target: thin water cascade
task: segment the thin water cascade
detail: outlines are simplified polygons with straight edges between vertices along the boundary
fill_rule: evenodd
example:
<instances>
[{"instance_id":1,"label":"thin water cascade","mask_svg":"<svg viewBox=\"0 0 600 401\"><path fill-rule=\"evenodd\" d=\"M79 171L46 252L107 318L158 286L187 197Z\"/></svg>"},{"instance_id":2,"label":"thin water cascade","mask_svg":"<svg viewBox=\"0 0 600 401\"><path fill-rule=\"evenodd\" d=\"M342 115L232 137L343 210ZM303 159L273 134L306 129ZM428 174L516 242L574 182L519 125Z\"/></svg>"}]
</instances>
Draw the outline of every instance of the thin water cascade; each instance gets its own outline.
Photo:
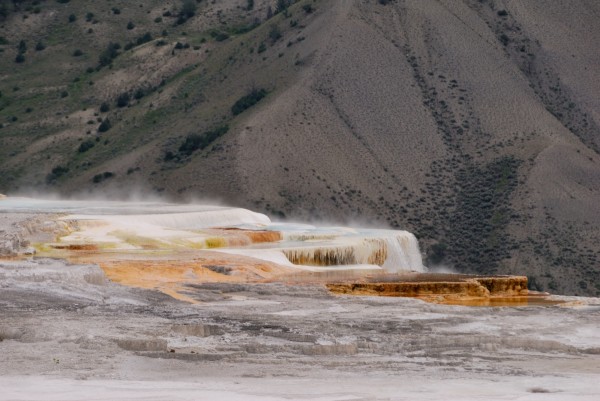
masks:
<instances>
[{"instance_id":1,"label":"thin water cascade","mask_svg":"<svg viewBox=\"0 0 600 401\"><path fill-rule=\"evenodd\" d=\"M394 235L385 238L388 250L387 258L382 266L386 271L394 273L405 270L410 270L420 272L424 272L427 270L423 264L421 255L416 237L411 233L404 231L400 231L398 232L394 232Z\"/></svg>"}]
</instances>

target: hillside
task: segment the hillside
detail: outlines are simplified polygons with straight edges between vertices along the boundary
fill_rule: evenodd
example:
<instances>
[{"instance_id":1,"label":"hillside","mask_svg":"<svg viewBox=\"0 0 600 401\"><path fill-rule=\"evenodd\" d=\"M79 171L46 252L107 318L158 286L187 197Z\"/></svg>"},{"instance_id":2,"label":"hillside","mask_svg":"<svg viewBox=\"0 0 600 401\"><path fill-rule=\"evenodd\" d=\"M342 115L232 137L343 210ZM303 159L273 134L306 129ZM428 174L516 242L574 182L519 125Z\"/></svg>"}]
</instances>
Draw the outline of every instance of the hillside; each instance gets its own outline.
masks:
<instances>
[{"instance_id":1,"label":"hillside","mask_svg":"<svg viewBox=\"0 0 600 401\"><path fill-rule=\"evenodd\" d=\"M127 1L5 1L0 1L0 193L35 190L72 194L122 194L133 190L164 195L174 199L212 199L265 212L277 218L347 221L406 229L416 234L430 263L464 272L528 274L532 288L567 294L600 295L600 59L600 3L588 0L526 2L518 0L301 0L280 11L275 0L147 1L133 5Z\"/></svg>"}]
</instances>

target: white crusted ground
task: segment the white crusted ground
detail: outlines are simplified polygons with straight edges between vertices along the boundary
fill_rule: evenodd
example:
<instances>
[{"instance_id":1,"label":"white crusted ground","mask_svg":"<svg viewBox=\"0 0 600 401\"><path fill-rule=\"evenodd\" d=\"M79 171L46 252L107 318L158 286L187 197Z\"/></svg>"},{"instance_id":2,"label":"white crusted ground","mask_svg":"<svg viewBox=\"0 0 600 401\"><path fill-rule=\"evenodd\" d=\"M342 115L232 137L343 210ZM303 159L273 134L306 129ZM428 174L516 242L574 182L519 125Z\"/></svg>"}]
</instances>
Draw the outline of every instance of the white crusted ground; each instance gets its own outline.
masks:
<instances>
[{"instance_id":1,"label":"white crusted ground","mask_svg":"<svg viewBox=\"0 0 600 401\"><path fill-rule=\"evenodd\" d=\"M305 286L208 284L188 289L190 296L204 302L194 305L177 302L160 293L124 287L107 282L98 267L67 265L55 259L0 263L0 400L323 400L596 400L600 398L600 299L577 299L579 306L561 307L479 308L434 305L411 299L332 296L320 287Z\"/></svg>"}]
</instances>

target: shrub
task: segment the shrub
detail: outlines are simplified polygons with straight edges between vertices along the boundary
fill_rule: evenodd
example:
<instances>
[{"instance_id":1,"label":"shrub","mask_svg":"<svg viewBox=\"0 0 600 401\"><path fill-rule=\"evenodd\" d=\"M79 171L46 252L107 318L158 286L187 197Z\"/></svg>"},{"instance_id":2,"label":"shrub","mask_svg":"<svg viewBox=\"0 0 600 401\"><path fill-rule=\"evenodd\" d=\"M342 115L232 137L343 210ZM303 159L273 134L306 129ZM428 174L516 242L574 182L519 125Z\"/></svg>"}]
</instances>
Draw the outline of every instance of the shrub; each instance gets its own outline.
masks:
<instances>
[{"instance_id":1,"label":"shrub","mask_svg":"<svg viewBox=\"0 0 600 401\"><path fill-rule=\"evenodd\" d=\"M85 17L87 22L91 22L93 20L94 16L94 14L90 12L88 12Z\"/></svg>"},{"instance_id":2,"label":"shrub","mask_svg":"<svg viewBox=\"0 0 600 401\"><path fill-rule=\"evenodd\" d=\"M172 161L176 157L174 153L172 151L168 151L165 153L164 160L166 162Z\"/></svg>"},{"instance_id":3,"label":"shrub","mask_svg":"<svg viewBox=\"0 0 600 401\"><path fill-rule=\"evenodd\" d=\"M37 51L41 51L45 49L45 44L44 46L43 42L40 41L36 44L35 49Z\"/></svg>"},{"instance_id":4,"label":"shrub","mask_svg":"<svg viewBox=\"0 0 600 401\"><path fill-rule=\"evenodd\" d=\"M508 15L508 12L505 10L499 10L497 13L497 15L503 17Z\"/></svg>"},{"instance_id":5,"label":"shrub","mask_svg":"<svg viewBox=\"0 0 600 401\"><path fill-rule=\"evenodd\" d=\"M73 52L73 56L76 57L82 56L83 54L82 50L78 49L77 49Z\"/></svg>"},{"instance_id":6,"label":"shrub","mask_svg":"<svg viewBox=\"0 0 600 401\"><path fill-rule=\"evenodd\" d=\"M131 30L135 28L135 24L131 21L129 21L126 27L127 27L128 30Z\"/></svg>"},{"instance_id":7,"label":"shrub","mask_svg":"<svg viewBox=\"0 0 600 401\"><path fill-rule=\"evenodd\" d=\"M86 140L82 142L79 147L78 150L79 153L83 153L89 150L95 146L94 142L90 140Z\"/></svg>"},{"instance_id":8,"label":"shrub","mask_svg":"<svg viewBox=\"0 0 600 401\"><path fill-rule=\"evenodd\" d=\"M428 261L434 265L441 263L444 259L446 255L447 246L443 243L436 243L431 246L430 251L431 251L429 257L428 256Z\"/></svg>"},{"instance_id":9,"label":"shrub","mask_svg":"<svg viewBox=\"0 0 600 401\"><path fill-rule=\"evenodd\" d=\"M18 48L17 46L18 53L25 53L27 50L27 45L25 41L23 40L22 39L19 43Z\"/></svg>"},{"instance_id":10,"label":"shrub","mask_svg":"<svg viewBox=\"0 0 600 401\"><path fill-rule=\"evenodd\" d=\"M264 42L261 42L257 50L258 53L262 53L262 52L266 51L266 46Z\"/></svg>"},{"instance_id":11,"label":"shrub","mask_svg":"<svg viewBox=\"0 0 600 401\"><path fill-rule=\"evenodd\" d=\"M109 106L108 102L103 102L100 106L100 112L105 113L109 111L110 110L110 106Z\"/></svg>"},{"instance_id":12,"label":"shrub","mask_svg":"<svg viewBox=\"0 0 600 401\"><path fill-rule=\"evenodd\" d=\"M197 10L197 5L195 1L196 0L183 0L182 6L179 14L185 16L186 18L190 18L194 16Z\"/></svg>"},{"instance_id":13,"label":"shrub","mask_svg":"<svg viewBox=\"0 0 600 401\"><path fill-rule=\"evenodd\" d=\"M161 23L162 21L162 17L156 17L154 20L155 23Z\"/></svg>"},{"instance_id":14,"label":"shrub","mask_svg":"<svg viewBox=\"0 0 600 401\"><path fill-rule=\"evenodd\" d=\"M149 42L153 40L153 38L150 32L146 32L136 40L136 43L139 45Z\"/></svg>"},{"instance_id":15,"label":"shrub","mask_svg":"<svg viewBox=\"0 0 600 401\"><path fill-rule=\"evenodd\" d=\"M538 291L543 291L543 288L537 280L538 279L534 276L528 276L528 288L529 290Z\"/></svg>"},{"instance_id":16,"label":"shrub","mask_svg":"<svg viewBox=\"0 0 600 401\"><path fill-rule=\"evenodd\" d=\"M104 51L100 54L99 59L99 66L100 68L108 65L112 63L112 62L119 54L118 50L120 49L120 44L111 42Z\"/></svg>"},{"instance_id":17,"label":"shrub","mask_svg":"<svg viewBox=\"0 0 600 401\"><path fill-rule=\"evenodd\" d=\"M134 96L134 97L137 101L138 100L144 97L146 93L145 93L144 89L140 88L139 88L135 91Z\"/></svg>"},{"instance_id":18,"label":"shrub","mask_svg":"<svg viewBox=\"0 0 600 401\"><path fill-rule=\"evenodd\" d=\"M267 95L267 91L264 89L257 89L255 88L248 94L240 98L231 108L233 115L237 115L240 114L257 103L263 98Z\"/></svg>"},{"instance_id":19,"label":"shrub","mask_svg":"<svg viewBox=\"0 0 600 401\"><path fill-rule=\"evenodd\" d=\"M510 39L506 34L502 34L500 37L500 41L502 42L504 46L507 46L510 41Z\"/></svg>"},{"instance_id":20,"label":"shrub","mask_svg":"<svg viewBox=\"0 0 600 401\"><path fill-rule=\"evenodd\" d=\"M25 58L23 54L22 53L18 53L15 59L16 64L17 63L23 63L25 60Z\"/></svg>"},{"instance_id":21,"label":"shrub","mask_svg":"<svg viewBox=\"0 0 600 401\"><path fill-rule=\"evenodd\" d=\"M138 46L144 44L153 40L153 38L150 32L146 32L146 33L138 37L135 41L135 43L131 42L126 44L124 48L124 50L129 50L136 46Z\"/></svg>"},{"instance_id":22,"label":"shrub","mask_svg":"<svg viewBox=\"0 0 600 401\"><path fill-rule=\"evenodd\" d=\"M273 43L274 42L275 42L281 38L282 36L281 32L279 28L276 24L272 24L269 31L269 37Z\"/></svg>"},{"instance_id":23,"label":"shrub","mask_svg":"<svg viewBox=\"0 0 600 401\"><path fill-rule=\"evenodd\" d=\"M198 149L202 150L204 149L217 139L227 133L229 129L228 125L223 125L199 135L197 134L191 134L187 136L185 140L179 148L179 152L183 154L188 156Z\"/></svg>"},{"instance_id":24,"label":"shrub","mask_svg":"<svg viewBox=\"0 0 600 401\"><path fill-rule=\"evenodd\" d=\"M246 10L248 10L248 11L253 9L254 7L254 0L247 0L247 5Z\"/></svg>"},{"instance_id":25,"label":"shrub","mask_svg":"<svg viewBox=\"0 0 600 401\"><path fill-rule=\"evenodd\" d=\"M120 9L115 7L113 7L112 10L113 14L118 15L121 13Z\"/></svg>"},{"instance_id":26,"label":"shrub","mask_svg":"<svg viewBox=\"0 0 600 401\"><path fill-rule=\"evenodd\" d=\"M111 128L111 124L108 118L105 118L99 126L98 129L98 131L102 133L107 131Z\"/></svg>"},{"instance_id":27,"label":"shrub","mask_svg":"<svg viewBox=\"0 0 600 401\"><path fill-rule=\"evenodd\" d=\"M71 23L76 21L76 16L73 14L71 14L70 16L69 14L68 21Z\"/></svg>"},{"instance_id":28,"label":"shrub","mask_svg":"<svg viewBox=\"0 0 600 401\"><path fill-rule=\"evenodd\" d=\"M303 10L308 14L313 12L314 10L314 9L311 4L306 4L302 6Z\"/></svg>"},{"instance_id":29,"label":"shrub","mask_svg":"<svg viewBox=\"0 0 600 401\"><path fill-rule=\"evenodd\" d=\"M65 174L70 170L66 167L59 165L52 169L50 174L47 175L46 180L48 184L52 183Z\"/></svg>"},{"instance_id":30,"label":"shrub","mask_svg":"<svg viewBox=\"0 0 600 401\"><path fill-rule=\"evenodd\" d=\"M93 183L99 183L107 179L114 177L115 175L114 173L106 171L106 172L99 174L95 175L92 180Z\"/></svg>"},{"instance_id":31,"label":"shrub","mask_svg":"<svg viewBox=\"0 0 600 401\"><path fill-rule=\"evenodd\" d=\"M60 95L61 98L65 98L69 96L69 93L66 91L62 91Z\"/></svg>"},{"instance_id":32,"label":"shrub","mask_svg":"<svg viewBox=\"0 0 600 401\"><path fill-rule=\"evenodd\" d=\"M289 1L287 0L277 0L276 5L275 13L278 14L276 13L286 12L289 5Z\"/></svg>"},{"instance_id":33,"label":"shrub","mask_svg":"<svg viewBox=\"0 0 600 401\"><path fill-rule=\"evenodd\" d=\"M130 99L130 94L127 92L123 92L125 93L120 94L117 99L117 106L120 108L126 107L129 103Z\"/></svg>"},{"instance_id":34,"label":"shrub","mask_svg":"<svg viewBox=\"0 0 600 401\"><path fill-rule=\"evenodd\" d=\"M195 15L197 9L197 5L195 0L183 0L181 8L178 14L178 18L175 25L180 25L184 23Z\"/></svg>"}]
</instances>

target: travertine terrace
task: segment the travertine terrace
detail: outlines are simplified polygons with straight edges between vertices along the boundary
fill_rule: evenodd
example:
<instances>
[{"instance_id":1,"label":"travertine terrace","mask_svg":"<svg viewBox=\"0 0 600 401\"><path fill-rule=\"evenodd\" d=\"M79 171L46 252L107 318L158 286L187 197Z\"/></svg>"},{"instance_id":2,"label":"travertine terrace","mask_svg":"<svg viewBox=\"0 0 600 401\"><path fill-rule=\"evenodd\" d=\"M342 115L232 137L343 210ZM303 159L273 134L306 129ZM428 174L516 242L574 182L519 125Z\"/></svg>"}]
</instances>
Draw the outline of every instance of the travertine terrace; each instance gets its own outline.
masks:
<instances>
[{"instance_id":1,"label":"travertine terrace","mask_svg":"<svg viewBox=\"0 0 600 401\"><path fill-rule=\"evenodd\" d=\"M265 216L245 210L203 206L141 203L49 201L9 198L0 201L2 228L4 255L0 262L0 400L112 400L116 399L241 400L448 400L543 399L597 400L597 381L600 376L599 299L551 296L535 300L526 294L526 277L462 276L425 272L414 235L389 231L274 223ZM295 265L285 255L302 255L305 265ZM464 305L509 305L513 307L469 307Z\"/></svg>"},{"instance_id":2,"label":"travertine terrace","mask_svg":"<svg viewBox=\"0 0 600 401\"><path fill-rule=\"evenodd\" d=\"M476 277L460 275L409 274L425 272L416 238L410 233L402 231L333 227L320 227L303 224L274 223L267 216L244 209L201 205L182 205L141 202L134 203L65 201L43 201L25 198L10 198L3 201L4 210L37 213L36 217L25 219L16 225L19 236L18 246L6 244L4 254L34 253L39 257L60 257L72 262L98 264L112 281L141 288L156 289L182 300L191 300L184 294L186 286L211 282L240 283L273 281L322 284L336 293L363 295L407 296L435 302L455 302L459 300L522 297L528 296L527 277Z\"/></svg>"}]
</instances>

